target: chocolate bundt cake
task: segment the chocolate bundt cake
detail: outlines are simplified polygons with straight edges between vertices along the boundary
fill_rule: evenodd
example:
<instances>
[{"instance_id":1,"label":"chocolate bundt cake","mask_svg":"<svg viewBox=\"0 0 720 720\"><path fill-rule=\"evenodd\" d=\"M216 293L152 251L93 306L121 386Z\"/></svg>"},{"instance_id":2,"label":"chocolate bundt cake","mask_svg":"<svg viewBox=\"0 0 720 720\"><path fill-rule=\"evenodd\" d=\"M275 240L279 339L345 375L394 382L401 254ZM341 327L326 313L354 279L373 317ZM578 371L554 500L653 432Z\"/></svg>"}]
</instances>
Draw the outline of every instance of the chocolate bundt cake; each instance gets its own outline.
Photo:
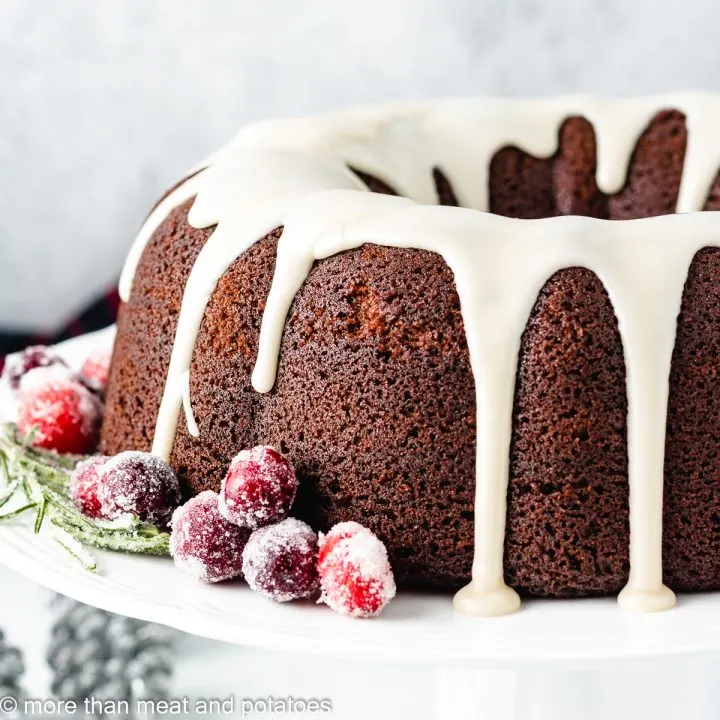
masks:
<instances>
[{"instance_id":1,"label":"chocolate bundt cake","mask_svg":"<svg viewBox=\"0 0 720 720\"><path fill-rule=\"evenodd\" d=\"M385 540L399 587L457 590L455 605L461 611L489 615L512 611L522 596L569 597L617 594L623 607L653 611L673 606L675 591L720 590L720 457L714 432L720 425L720 214L694 211L720 209L720 96L684 95L634 100L571 98L544 101L468 100L361 109L313 118L262 123L248 128L163 197L146 221L131 251L121 282L122 298L101 443L103 453L146 449L170 460L189 495L217 487L236 452L258 444L275 445L294 462L301 482L295 513L321 531L342 520L360 520Z\"/></svg>"}]
</instances>

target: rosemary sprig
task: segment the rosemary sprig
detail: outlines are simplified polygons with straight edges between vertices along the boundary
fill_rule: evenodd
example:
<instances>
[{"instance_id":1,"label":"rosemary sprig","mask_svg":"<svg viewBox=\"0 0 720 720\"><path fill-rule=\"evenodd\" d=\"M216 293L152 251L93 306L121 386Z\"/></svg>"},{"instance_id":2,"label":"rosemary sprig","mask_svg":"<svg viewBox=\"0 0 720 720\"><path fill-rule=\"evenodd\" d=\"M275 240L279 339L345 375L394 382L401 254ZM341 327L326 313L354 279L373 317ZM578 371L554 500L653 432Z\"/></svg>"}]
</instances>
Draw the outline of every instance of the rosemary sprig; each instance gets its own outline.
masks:
<instances>
[{"instance_id":1,"label":"rosemary sprig","mask_svg":"<svg viewBox=\"0 0 720 720\"><path fill-rule=\"evenodd\" d=\"M2 478L5 485L10 485L11 483L10 473L8 468L6 456L0 453L0 466L2 469Z\"/></svg>"},{"instance_id":2,"label":"rosemary sprig","mask_svg":"<svg viewBox=\"0 0 720 720\"><path fill-rule=\"evenodd\" d=\"M69 488L70 474L82 457L65 456L31 447L32 438L19 438L15 424L0 425L0 478L5 486L0 493L0 508L14 500L18 507L0 515L0 522L14 518L32 509L36 510L34 532L39 533L47 520L51 522L53 539L87 570L96 570L96 562L84 547L89 546L115 551L165 556L169 554L169 534L130 516L111 522L94 520L82 514L73 503Z\"/></svg>"},{"instance_id":3,"label":"rosemary sprig","mask_svg":"<svg viewBox=\"0 0 720 720\"><path fill-rule=\"evenodd\" d=\"M0 515L0 521L4 521L20 516L28 510L32 509L36 507L36 503L29 503L18 508Z\"/></svg>"},{"instance_id":4,"label":"rosemary sprig","mask_svg":"<svg viewBox=\"0 0 720 720\"><path fill-rule=\"evenodd\" d=\"M87 570L91 572L96 572L97 568L97 564L93 556L87 552L83 545L74 538L58 527L52 533L53 539Z\"/></svg>"},{"instance_id":5,"label":"rosemary sprig","mask_svg":"<svg viewBox=\"0 0 720 720\"><path fill-rule=\"evenodd\" d=\"M46 496L44 496L40 504L36 517L34 525L34 533L39 535L47 510L48 504L48 500Z\"/></svg>"},{"instance_id":6,"label":"rosemary sprig","mask_svg":"<svg viewBox=\"0 0 720 720\"><path fill-rule=\"evenodd\" d=\"M5 489L0 493L0 508L2 508L8 501L12 499L19 486L19 482L16 480L9 483Z\"/></svg>"}]
</instances>

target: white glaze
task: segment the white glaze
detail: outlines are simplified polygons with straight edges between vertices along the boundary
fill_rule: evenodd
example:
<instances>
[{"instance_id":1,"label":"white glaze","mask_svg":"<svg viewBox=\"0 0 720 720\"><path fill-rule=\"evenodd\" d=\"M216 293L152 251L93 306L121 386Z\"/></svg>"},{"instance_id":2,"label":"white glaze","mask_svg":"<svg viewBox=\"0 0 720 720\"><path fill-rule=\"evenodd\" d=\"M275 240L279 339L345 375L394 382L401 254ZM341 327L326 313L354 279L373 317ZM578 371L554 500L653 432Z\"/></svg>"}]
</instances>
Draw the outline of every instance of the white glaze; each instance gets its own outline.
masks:
<instances>
[{"instance_id":1,"label":"white glaze","mask_svg":"<svg viewBox=\"0 0 720 720\"><path fill-rule=\"evenodd\" d=\"M366 243L431 250L441 254L453 272L461 305L476 388L477 422L475 556L472 591L466 591L455 600L460 609L486 615L516 608L518 599L503 583L503 554L510 439L516 365L522 331L542 286L555 271L580 265L594 271L605 285L616 312L625 354L627 379L631 546L631 578L620 598L622 606L649 610L666 608L675 602L672 593L662 585L662 491L668 380L682 291L692 257L702 247L720 245L720 213L702 213L613 223L574 216L536 221L519 221L460 209L409 205L403 201L396 211L386 210L393 198L349 193L363 210L348 211L337 192L306 199L300 218L290 213L286 218L287 242L279 244L276 270L263 319L253 384L260 392L272 387L284 322L291 303L313 261ZM303 225L324 208L338 208L343 222L334 232L314 235Z\"/></svg>"},{"instance_id":2,"label":"white glaze","mask_svg":"<svg viewBox=\"0 0 720 720\"><path fill-rule=\"evenodd\" d=\"M181 380L182 388L182 404L186 419L186 423L188 432L191 436L196 438L200 436L200 432L192 410L191 402L190 383L190 373L189 370L184 372Z\"/></svg>"},{"instance_id":3,"label":"white glaze","mask_svg":"<svg viewBox=\"0 0 720 720\"><path fill-rule=\"evenodd\" d=\"M568 116L582 115L593 123L597 140L597 183L606 194L622 189L636 139L659 110L672 107L686 113L688 144L677 209L684 213L701 209L720 162L720 95L690 95L630 100L602 100L587 97L550 100L457 100L354 110L318 118L275 121L246 128L197 175L168 196L149 217L132 250L122 278L123 299L129 298L133 274L145 243L172 208L197 194L188 219L193 228L218 225L199 255L187 282L152 451L166 459L172 450L180 408L184 403L190 431L198 429L191 412L188 380L193 351L206 306L222 273L256 240L282 224L275 274L263 318L258 356L252 382L258 392L272 390L285 321L290 304L316 260L367 243L432 250L441 254L455 275L476 387L477 412L475 554L472 583L455 597L460 611L483 615L503 614L519 607L517 595L503 583L503 559L507 485L515 372L522 331L541 287L555 271L572 265L591 268L606 286L618 318L627 371L631 555L630 581L618 599L623 607L648 611L671 607L675 596L662 585L662 484L669 369L684 282L695 251L720 244L720 214L708 213L621 222L569 217L537 221L518 221L475 212L488 207L487 173L491 157L501 147L512 144L543 158L556 152L559 127ZM449 179L461 204L471 209L437 207L432 168L439 167ZM392 185L408 199L369 194L347 165L362 170Z\"/></svg>"}]
</instances>

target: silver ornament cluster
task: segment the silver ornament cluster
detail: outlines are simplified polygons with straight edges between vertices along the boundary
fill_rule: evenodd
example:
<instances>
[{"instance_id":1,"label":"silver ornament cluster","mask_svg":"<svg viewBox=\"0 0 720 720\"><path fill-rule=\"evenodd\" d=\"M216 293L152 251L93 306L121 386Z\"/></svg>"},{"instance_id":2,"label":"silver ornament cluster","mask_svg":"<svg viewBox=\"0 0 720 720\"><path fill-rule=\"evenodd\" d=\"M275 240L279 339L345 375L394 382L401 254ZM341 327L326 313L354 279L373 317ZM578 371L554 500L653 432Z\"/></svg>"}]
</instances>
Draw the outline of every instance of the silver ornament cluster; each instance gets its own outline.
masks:
<instances>
[{"instance_id":1,"label":"silver ornament cluster","mask_svg":"<svg viewBox=\"0 0 720 720\"><path fill-rule=\"evenodd\" d=\"M0 630L0 698L15 698L20 704L25 696L20 682L25 670L22 654L19 649L9 646L6 642L2 630Z\"/></svg>"},{"instance_id":2,"label":"silver ornament cluster","mask_svg":"<svg viewBox=\"0 0 720 720\"><path fill-rule=\"evenodd\" d=\"M139 699L161 699L168 698L174 662L174 641L176 632L168 628L106 612L60 596L53 601L55 616L47 659L53 673L51 689L56 698L81 702L90 697L100 700L127 701L131 704Z\"/></svg>"}]
</instances>

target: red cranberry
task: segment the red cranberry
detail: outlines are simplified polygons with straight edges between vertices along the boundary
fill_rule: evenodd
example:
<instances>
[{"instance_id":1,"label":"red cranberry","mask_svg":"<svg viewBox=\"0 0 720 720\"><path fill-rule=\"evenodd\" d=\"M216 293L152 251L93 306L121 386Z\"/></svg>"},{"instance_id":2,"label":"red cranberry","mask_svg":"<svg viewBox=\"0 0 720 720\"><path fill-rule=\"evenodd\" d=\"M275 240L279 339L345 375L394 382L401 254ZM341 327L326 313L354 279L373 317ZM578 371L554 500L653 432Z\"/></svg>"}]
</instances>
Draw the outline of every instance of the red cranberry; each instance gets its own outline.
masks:
<instances>
[{"instance_id":1,"label":"red cranberry","mask_svg":"<svg viewBox=\"0 0 720 720\"><path fill-rule=\"evenodd\" d=\"M22 377L31 370L40 367L58 366L67 368L67 363L46 346L32 346L19 353L7 356L1 379L13 390L18 390Z\"/></svg>"},{"instance_id":2,"label":"red cranberry","mask_svg":"<svg viewBox=\"0 0 720 720\"><path fill-rule=\"evenodd\" d=\"M90 457L78 464L73 471L70 480L70 493L76 505L81 512L89 517L96 519L103 519L102 506L98 495L101 474L108 457L99 455Z\"/></svg>"},{"instance_id":3,"label":"red cranberry","mask_svg":"<svg viewBox=\"0 0 720 720\"><path fill-rule=\"evenodd\" d=\"M279 603L312 596L318 590L317 559L317 536L308 525L294 518L289 518L281 522L255 530L252 534L243 552L243 574L251 589Z\"/></svg>"},{"instance_id":4,"label":"red cranberry","mask_svg":"<svg viewBox=\"0 0 720 720\"><path fill-rule=\"evenodd\" d=\"M226 476L223 481L220 494L220 511L225 518L234 523L254 529L280 520L285 517L294 500L298 484L294 469L287 459L273 448L266 446L258 446L250 450L241 451L233 460Z\"/></svg>"},{"instance_id":5,"label":"red cranberry","mask_svg":"<svg viewBox=\"0 0 720 720\"><path fill-rule=\"evenodd\" d=\"M322 542L320 543L318 561L320 563L324 562L325 558L331 553L337 543L343 540L354 536L360 533L369 532L369 530L359 523L352 521L346 521L335 525L327 534L321 534Z\"/></svg>"},{"instance_id":6,"label":"red cranberry","mask_svg":"<svg viewBox=\"0 0 720 720\"><path fill-rule=\"evenodd\" d=\"M211 491L204 491L177 509L172 518L172 531L170 543L170 551L176 565L197 580L212 583L227 580L241 576L242 572L242 555L250 534L250 530L230 523L221 516L218 509L218 495Z\"/></svg>"},{"instance_id":7,"label":"red cranberry","mask_svg":"<svg viewBox=\"0 0 720 720\"><path fill-rule=\"evenodd\" d=\"M96 397L85 387L69 377L64 369L52 367L40 367L32 370L23 376L20 386L18 417L18 427L21 434L28 435L34 431L32 444L37 447L56 451L60 453L87 454L95 448L102 415L102 406Z\"/></svg>"},{"instance_id":8,"label":"red cranberry","mask_svg":"<svg viewBox=\"0 0 720 720\"><path fill-rule=\"evenodd\" d=\"M99 351L87 357L80 371L80 380L90 389L99 393L103 392L108 378L111 353L108 351Z\"/></svg>"},{"instance_id":9,"label":"red cranberry","mask_svg":"<svg viewBox=\"0 0 720 720\"><path fill-rule=\"evenodd\" d=\"M379 615L395 594L396 586L384 544L369 530L358 523L338 523L328 534L320 536L318 569L322 593L320 600L341 614L362 618Z\"/></svg>"},{"instance_id":10,"label":"red cranberry","mask_svg":"<svg viewBox=\"0 0 720 720\"><path fill-rule=\"evenodd\" d=\"M133 451L127 451L110 458L103 467L98 495L101 503L103 515L114 518L129 514L160 527L167 527L174 511L180 503L181 497L178 479L171 467L161 459L149 453Z\"/></svg>"}]
</instances>

